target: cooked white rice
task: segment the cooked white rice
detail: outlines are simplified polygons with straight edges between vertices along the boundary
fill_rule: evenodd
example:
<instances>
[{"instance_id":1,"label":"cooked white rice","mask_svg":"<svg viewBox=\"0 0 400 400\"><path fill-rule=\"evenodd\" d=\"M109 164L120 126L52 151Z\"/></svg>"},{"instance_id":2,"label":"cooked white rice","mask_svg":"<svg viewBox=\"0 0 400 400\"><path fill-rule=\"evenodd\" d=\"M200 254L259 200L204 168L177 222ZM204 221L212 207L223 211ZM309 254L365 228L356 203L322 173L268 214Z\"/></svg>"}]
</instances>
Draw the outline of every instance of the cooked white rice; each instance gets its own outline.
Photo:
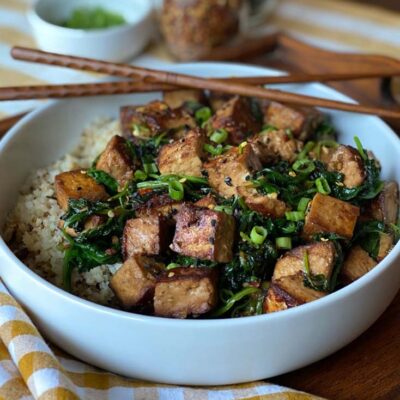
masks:
<instances>
[{"instance_id":1,"label":"cooked white rice","mask_svg":"<svg viewBox=\"0 0 400 400\"><path fill-rule=\"evenodd\" d=\"M48 167L36 171L28 180L22 189L15 208L8 218L3 231L3 236L17 255L34 271L57 286L61 286L62 278L63 252L61 248L63 241L60 231L57 227L58 220L63 213L55 200L54 185L54 178L58 173L78 168L87 168L104 148L111 137L116 134L120 134L120 129L118 121L107 119L99 119L93 123L83 132L80 142L76 149ZM74 292L81 297L103 304L113 304L113 291L109 287L109 279L120 265L103 265L84 273L74 272L72 277Z\"/></svg>"}]
</instances>

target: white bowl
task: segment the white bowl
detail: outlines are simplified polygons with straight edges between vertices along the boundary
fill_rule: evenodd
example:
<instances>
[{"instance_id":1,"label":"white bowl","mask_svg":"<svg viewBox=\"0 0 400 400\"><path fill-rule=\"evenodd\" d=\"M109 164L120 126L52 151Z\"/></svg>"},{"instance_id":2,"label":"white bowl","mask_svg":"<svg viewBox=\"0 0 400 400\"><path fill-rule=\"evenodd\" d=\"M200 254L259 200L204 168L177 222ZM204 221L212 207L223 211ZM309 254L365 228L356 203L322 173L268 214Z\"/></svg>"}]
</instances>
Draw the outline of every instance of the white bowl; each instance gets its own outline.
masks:
<instances>
[{"instance_id":1,"label":"white bowl","mask_svg":"<svg viewBox=\"0 0 400 400\"><path fill-rule=\"evenodd\" d=\"M66 54L118 62L128 60L141 51L150 40L153 31L152 19L153 5L151 0L120 0L116 1L102 0L70 0L66 1L54 0L37 0L28 14L28 18L32 27L35 38L40 48L50 52L62 52ZM79 7L98 7L97 6L124 16L126 24L105 29L93 30L71 29L56 25L68 18L73 10Z\"/></svg>"},{"instance_id":2,"label":"white bowl","mask_svg":"<svg viewBox=\"0 0 400 400\"><path fill-rule=\"evenodd\" d=\"M237 319L213 320L174 320L134 314L108 308L83 300L55 287L38 276L17 259L4 242L0 240L0 274L6 285L29 312L42 331L50 340L69 353L96 366L128 376L168 383L202 385L219 385L267 378L299 368L325 357L349 343L369 327L379 316L393 299L400 285L400 242L376 268L354 283L320 300L278 313ZM151 94L86 98L53 102L28 115L13 128L0 143L0 224L4 223L6 213L14 206L20 187L31 171L51 163L74 147L83 128L99 115L117 116L120 105L145 103L156 96ZM352 143L353 135L358 134L366 148L372 149L383 165L383 178L400 180L400 141L387 125L377 117L331 111L330 115L339 131L341 142ZM204 76L261 75L277 73L263 68L230 64L196 63L172 66L170 70ZM319 84L285 86L294 91L339 100L349 100L346 96Z\"/></svg>"}]
</instances>

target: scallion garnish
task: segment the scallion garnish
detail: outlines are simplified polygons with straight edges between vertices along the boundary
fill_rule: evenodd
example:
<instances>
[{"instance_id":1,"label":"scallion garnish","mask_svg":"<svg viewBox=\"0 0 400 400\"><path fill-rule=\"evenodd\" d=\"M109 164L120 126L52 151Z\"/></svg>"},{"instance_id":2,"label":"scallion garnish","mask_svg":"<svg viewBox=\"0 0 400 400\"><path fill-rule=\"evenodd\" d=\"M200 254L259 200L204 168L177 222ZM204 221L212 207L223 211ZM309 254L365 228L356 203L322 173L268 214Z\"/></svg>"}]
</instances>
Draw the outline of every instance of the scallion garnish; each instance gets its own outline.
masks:
<instances>
[{"instance_id":1,"label":"scallion garnish","mask_svg":"<svg viewBox=\"0 0 400 400\"><path fill-rule=\"evenodd\" d=\"M315 184L318 192L322 194L327 195L331 193L331 189L327 180L323 177L320 177L315 180Z\"/></svg>"},{"instance_id":2,"label":"scallion garnish","mask_svg":"<svg viewBox=\"0 0 400 400\"><path fill-rule=\"evenodd\" d=\"M208 107L202 107L195 112L195 118L199 126L200 125L201 125L208 121L211 117L212 116L212 112L210 108Z\"/></svg>"},{"instance_id":3,"label":"scallion garnish","mask_svg":"<svg viewBox=\"0 0 400 400\"><path fill-rule=\"evenodd\" d=\"M141 170L136 170L134 174L135 179L143 181L146 179L147 179L148 176L145 172Z\"/></svg>"},{"instance_id":4,"label":"scallion garnish","mask_svg":"<svg viewBox=\"0 0 400 400\"><path fill-rule=\"evenodd\" d=\"M311 198L302 197L299 201L297 209L299 210L297 211L301 211L305 212L309 203L310 199Z\"/></svg>"},{"instance_id":5,"label":"scallion garnish","mask_svg":"<svg viewBox=\"0 0 400 400\"><path fill-rule=\"evenodd\" d=\"M287 220L295 222L304 220L305 216L305 215L304 211L289 211L285 213L285 216Z\"/></svg>"},{"instance_id":6,"label":"scallion garnish","mask_svg":"<svg viewBox=\"0 0 400 400\"><path fill-rule=\"evenodd\" d=\"M260 226L254 226L251 231L250 234L250 238L253 243L258 245L262 244L265 240L267 236L267 231L264 227Z\"/></svg>"},{"instance_id":7,"label":"scallion garnish","mask_svg":"<svg viewBox=\"0 0 400 400\"><path fill-rule=\"evenodd\" d=\"M276 247L279 249L291 249L292 247L292 241L290 237L277 237L275 241Z\"/></svg>"},{"instance_id":8,"label":"scallion garnish","mask_svg":"<svg viewBox=\"0 0 400 400\"><path fill-rule=\"evenodd\" d=\"M224 129L220 129L215 131L214 132L210 137L210 140L218 144L220 144L226 141L228 137L228 132Z\"/></svg>"},{"instance_id":9,"label":"scallion garnish","mask_svg":"<svg viewBox=\"0 0 400 400\"><path fill-rule=\"evenodd\" d=\"M312 160L304 159L299 159L293 164L292 169L296 172L304 174L308 174L314 171L315 169L315 165L313 161Z\"/></svg>"},{"instance_id":10,"label":"scallion garnish","mask_svg":"<svg viewBox=\"0 0 400 400\"><path fill-rule=\"evenodd\" d=\"M298 154L297 159L300 160L306 158L308 154L315 146L315 142L314 141L310 141L308 142L307 142L301 152Z\"/></svg>"},{"instance_id":11,"label":"scallion garnish","mask_svg":"<svg viewBox=\"0 0 400 400\"><path fill-rule=\"evenodd\" d=\"M184 188L181 182L180 182L176 180L174 181L170 181L168 184L168 192L170 197L174 200L179 201L183 199L184 195Z\"/></svg>"}]
</instances>

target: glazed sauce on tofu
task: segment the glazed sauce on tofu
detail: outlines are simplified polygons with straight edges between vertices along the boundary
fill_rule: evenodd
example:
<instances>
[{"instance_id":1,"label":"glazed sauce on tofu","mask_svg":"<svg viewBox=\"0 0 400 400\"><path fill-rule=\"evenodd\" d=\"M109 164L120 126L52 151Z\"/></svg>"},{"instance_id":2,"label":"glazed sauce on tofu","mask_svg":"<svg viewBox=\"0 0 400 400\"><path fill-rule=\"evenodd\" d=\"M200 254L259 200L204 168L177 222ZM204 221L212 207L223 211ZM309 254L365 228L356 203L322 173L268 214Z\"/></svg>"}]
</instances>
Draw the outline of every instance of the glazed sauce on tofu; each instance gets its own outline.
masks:
<instances>
[{"instance_id":1,"label":"glazed sauce on tofu","mask_svg":"<svg viewBox=\"0 0 400 400\"><path fill-rule=\"evenodd\" d=\"M353 145L340 145L334 128L319 110L195 90L178 90L165 93L164 99L137 106L128 105L120 109L121 134L113 136L89 169L64 172L55 177L55 191L60 210L60 228L64 237L64 287L73 292L72 271L83 272L100 265L114 265L110 285L119 307L125 310L172 318L217 318L240 317L280 311L317 300L349 284L370 271L389 253L399 236L398 217L399 198L398 183L381 180L379 162L356 137Z\"/></svg>"}]
</instances>

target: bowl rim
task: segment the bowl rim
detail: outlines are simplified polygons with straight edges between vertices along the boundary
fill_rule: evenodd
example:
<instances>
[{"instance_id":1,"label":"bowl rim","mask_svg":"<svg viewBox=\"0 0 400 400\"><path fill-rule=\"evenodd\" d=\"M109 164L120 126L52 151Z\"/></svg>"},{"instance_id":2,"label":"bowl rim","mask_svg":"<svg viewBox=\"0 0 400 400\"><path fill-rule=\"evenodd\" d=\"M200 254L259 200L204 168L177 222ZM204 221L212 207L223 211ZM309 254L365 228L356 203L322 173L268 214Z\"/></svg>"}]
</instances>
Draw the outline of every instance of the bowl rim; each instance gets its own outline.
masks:
<instances>
[{"instance_id":1,"label":"bowl rim","mask_svg":"<svg viewBox=\"0 0 400 400\"><path fill-rule=\"evenodd\" d=\"M87 30L83 29L78 29L65 27L52 23L40 16L37 10L38 5L44 0L36 0L28 10L26 14L29 21L32 26L40 24L46 28L70 38L78 38L87 37L89 38L105 36L112 34L124 33L136 28L144 22L149 20L153 12L154 7L153 6L152 0L140 0L146 9L138 20L134 21L127 21L123 24L106 28L94 29Z\"/></svg>"},{"instance_id":2,"label":"bowl rim","mask_svg":"<svg viewBox=\"0 0 400 400\"><path fill-rule=\"evenodd\" d=\"M400 241L394 246L390 252L376 267L354 282L318 300L285 310L284 314L280 312L237 318L199 319L178 319L144 315L113 308L90 301L66 291L43 278L18 259L0 235L0 248L5 254L4 262L12 262L27 275L44 289L52 292L66 301L102 314L106 314L111 317L127 319L148 324L155 324L162 323L168 326L180 326L202 328L225 326L234 327L250 324L272 321L283 318L288 318L292 315L310 313L315 310L324 308L357 292L372 282L388 268L400 255ZM266 67L250 65L243 63L221 62L194 62L190 63L180 63L164 66L164 70L177 71L190 74L191 68L196 69L200 63L206 69L215 68L219 66L247 68L246 74L267 74L281 75L286 72ZM0 141L0 158L7 144L17 136L20 129L44 113L61 104L63 100L54 100L44 104L25 116L10 129ZM315 88L327 95L343 101L355 102L355 100L334 89L320 83L308 83L312 89ZM375 116L365 116L373 119L380 124L386 136L393 141L400 155L400 140L391 128L381 119ZM232 76L228 71L225 76ZM304 86L304 84L296 84L296 86Z\"/></svg>"}]
</instances>

